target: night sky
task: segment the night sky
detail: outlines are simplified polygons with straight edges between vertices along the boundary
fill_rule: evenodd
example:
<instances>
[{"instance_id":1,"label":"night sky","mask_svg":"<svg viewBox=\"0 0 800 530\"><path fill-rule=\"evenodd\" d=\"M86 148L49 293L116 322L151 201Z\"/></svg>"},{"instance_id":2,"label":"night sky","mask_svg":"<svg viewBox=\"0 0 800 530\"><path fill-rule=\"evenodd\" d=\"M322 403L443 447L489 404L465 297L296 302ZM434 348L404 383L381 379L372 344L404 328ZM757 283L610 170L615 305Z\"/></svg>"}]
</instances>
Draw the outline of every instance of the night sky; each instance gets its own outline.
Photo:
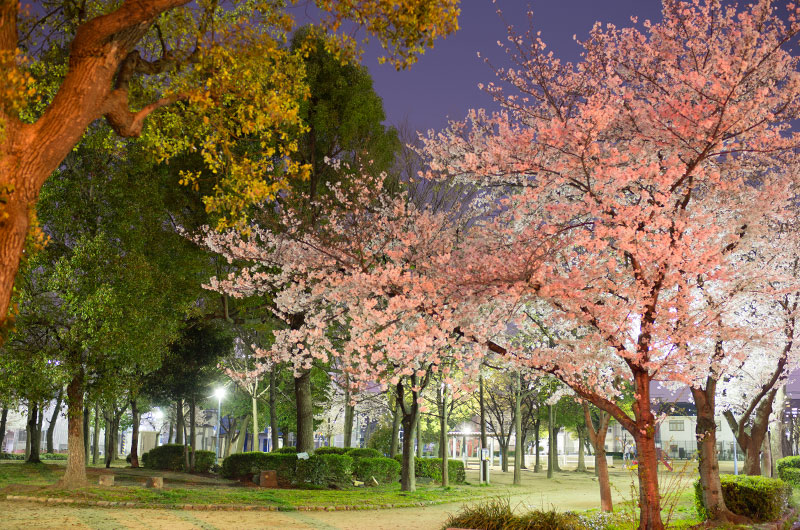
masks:
<instances>
[{"instance_id":1,"label":"night sky","mask_svg":"<svg viewBox=\"0 0 800 530\"><path fill-rule=\"evenodd\" d=\"M489 0L462 0L459 32L444 39L437 40L433 49L429 50L408 70L396 72L392 66L377 64L380 48L371 42L363 60L373 77L376 91L383 98L388 124L396 125L407 118L411 126L417 130L440 129L446 126L448 117L452 119L462 119L470 108L495 108L489 96L478 89L478 83L487 83L495 79L493 70L477 56L477 52L499 66L505 65L505 53L497 45L498 40L506 42L506 23L512 24L522 33L528 28L528 5L533 10L533 26L542 32L542 38L556 55L565 60L578 60L579 47L573 40L573 34L581 40L586 38L595 21L610 22L620 27L631 25L630 16L638 16L640 25L645 19L660 20L661 0L530 0L498 0L494 3ZM495 13L501 8L505 22Z\"/></svg>"}]
</instances>

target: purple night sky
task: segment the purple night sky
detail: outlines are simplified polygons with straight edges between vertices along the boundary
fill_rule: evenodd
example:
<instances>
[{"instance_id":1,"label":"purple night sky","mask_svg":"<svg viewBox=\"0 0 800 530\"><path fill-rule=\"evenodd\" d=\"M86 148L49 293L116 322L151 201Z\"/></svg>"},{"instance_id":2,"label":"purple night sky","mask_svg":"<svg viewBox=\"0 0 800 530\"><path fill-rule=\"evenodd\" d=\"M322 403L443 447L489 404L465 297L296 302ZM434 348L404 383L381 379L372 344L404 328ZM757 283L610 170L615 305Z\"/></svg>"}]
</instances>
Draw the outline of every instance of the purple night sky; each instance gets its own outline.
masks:
<instances>
[{"instance_id":1,"label":"purple night sky","mask_svg":"<svg viewBox=\"0 0 800 530\"><path fill-rule=\"evenodd\" d=\"M506 64L505 53L497 45L498 40L506 42L506 23L514 25L520 33L528 28L527 8L532 8L534 27L542 32L542 38L556 55L565 60L578 60L579 47L573 40L573 35L582 40L586 38L595 21L609 22L621 27L631 25L630 16L637 16L641 24L645 19L660 20L660 0L544 0L461 0L460 30L446 39L440 39L410 69L398 72L391 66L376 63L380 50L377 44L370 43L363 61L373 77L376 91L383 99L388 123L395 125L407 118L411 126L417 130L440 129L446 126L448 118L461 120L470 108L495 108L489 96L478 89L477 84L491 82L496 78L490 67L477 57L478 52L498 66ZM505 24L495 12L502 9Z\"/></svg>"}]
</instances>

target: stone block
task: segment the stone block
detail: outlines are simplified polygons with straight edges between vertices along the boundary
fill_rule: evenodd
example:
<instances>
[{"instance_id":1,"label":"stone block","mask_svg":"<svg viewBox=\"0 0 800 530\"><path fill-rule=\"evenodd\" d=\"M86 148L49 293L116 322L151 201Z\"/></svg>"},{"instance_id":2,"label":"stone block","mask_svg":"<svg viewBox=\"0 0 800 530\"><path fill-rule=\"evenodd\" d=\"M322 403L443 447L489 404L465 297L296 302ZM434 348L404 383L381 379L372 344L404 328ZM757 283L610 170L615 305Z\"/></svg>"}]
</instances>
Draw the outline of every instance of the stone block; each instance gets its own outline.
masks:
<instances>
[{"instance_id":1,"label":"stone block","mask_svg":"<svg viewBox=\"0 0 800 530\"><path fill-rule=\"evenodd\" d=\"M161 489L163 488L163 477L149 477L147 478L147 482L146 484L148 488Z\"/></svg>"},{"instance_id":2,"label":"stone block","mask_svg":"<svg viewBox=\"0 0 800 530\"><path fill-rule=\"evenodd\" d=\"M278 488L277 476L277 472L274 470L266 470L260 472L258 483L260 487L271 488Z\"/></svg>"}]
</instances>

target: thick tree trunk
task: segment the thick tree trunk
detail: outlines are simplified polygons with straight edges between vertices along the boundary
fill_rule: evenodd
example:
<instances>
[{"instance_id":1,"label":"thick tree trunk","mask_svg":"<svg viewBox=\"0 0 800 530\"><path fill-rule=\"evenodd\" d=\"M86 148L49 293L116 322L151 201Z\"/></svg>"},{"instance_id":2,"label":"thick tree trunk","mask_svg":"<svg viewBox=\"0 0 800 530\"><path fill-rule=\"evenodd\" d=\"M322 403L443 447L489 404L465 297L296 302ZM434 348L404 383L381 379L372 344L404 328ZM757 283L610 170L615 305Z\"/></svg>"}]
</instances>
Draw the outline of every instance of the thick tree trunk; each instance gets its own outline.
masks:
<instances>
[{"instance_id":1,"label":"thick tree trunk","mask_svg":"<svg viewBox=\"0 0 800 530\"><path fill-rule=\"evenodd\" d=\"M344 430L343 434L344 440L344 447L352 447L352 440L354 416L354 407L349 404L349 392L346 392L344 410Z\"/></svg>"},{"instance_id":2,"label":"thick tree trunk","mask_svg":"<svg viewBox=\"0 0 800 530\"><path fill-rule=\"evenodd\" d=\"M270 375L269 406L271 438L270 438L272 446L271 448L272 452L278 448L278 432L277 405L277 382L276 365L273 365Z\"/></svg>"},{"instance_id":3,"label":"thick tree trunk","mask_svg":"<svg viewBox=\"0 0 800 530\"><path fill-rule=\"evenodd\" d=\"M554 450L553 469L556 472L561 472L562 470L559 463L558 454L558 435L561 429L560 425L554 424L553 429L553 446ZM554 411L554 422L556 421L555 410Z\"/></svg>"},{"instance_id":4,"label":"thick tree trunk","mask_svg":"<svg viewBox=\"0 0 800 530\"><path fill-rule=\"evenodd\" d=\"M68 445L68 457L65 472L57 485L62 488L78 488L88 485L86 474L86 464L85 459L82 422L84 404L83 373L81 370L70 382L67 388Z\"/></svg>"},{"instance_id":5,"label":"thick tree trunk","mask_svg":"<svg viewBox=\"0 0 800 530\"><path fill-rule=\"evenodd\" d=\"M38 430L39 420L39 407L37 403L29 404L29 407L27 425L28 431L28 439L30 440L30 444L29 452L26 459L27 463L40 463L40 454L41 436Z\"/></svg>"},{"instance_id":6,"label":"thick tree trunk","mask_svg":"<svg viewBox=\"0 0 800 530\"><path fill-rule=\"evenodd\" d=\"M578 451L578 462L576 472L585 472L586 470L584 454L584 437L579 434L578 437L579 444Z\"/></svg>"},{"instance_id":7,"label":"thick tree trunk","mask_svg":"<svg viewBox=\"0 0 800 530\"><path fill-rule=\"evenodd\" d=\"M415 463L414 441L415 439L415 428L417 424L418 410L418 404L412 403L409 407L410 411L402 416L402 424L404 433L402 451L401 486L401 491L412 492L416 490Z\"/></svg>"},{"instance_id":8,"label":"thick tree trunk","mask_svg":"<svg viewBox=\"0 0 800 530\"><path fill-rule=\"evenodd\" d=\"M180 445L184 445L185 422L184 415L184 407L183 398L176 399L176 424L175 443Z\"/></svg>"},{"instance_id":9,"label":"thick tree trunk","mask_svg":"<svg viewBox=\"0 0 800 530\"><path fill-rule=\"evenodd\" d=\"M632 369L634 377L634 390L637 396L632 406L635 419L635 428L631 433L634 437L638 454L639 499L640 513L639 528L643 530L662 530L664 526L661 517L661 508L658 481L658 462L655 445L656 422L650 406L650 388L651 376L645 371Z\"/></svg>"},{"instance_id":10,"label":"thick tree trunk","mask_svg":"<svg viewBox=\"0 0 800 530\"><path fill-rule=\"evenodd\" d=\"M783 418L784 406L786 399L786 385L782 385L778 390L775 400L774 409L778 412L770 430L772 434L771 439L771 450L773 464L789 454L785 451L786 433L786 425ZM773 468L773 476L777 473L777 469Z\"/></svg>"},{"instance_id":11,"label":"thick tree trunk","mask_svg":"<svg viewBox=\"0 0 800 530\"><path fill-rule=\"evenodd\" d=\"M297 441L296 445L298 452L312 452L314 448L313 425L313 409L311 379L311 370L309 369L301 372L300 376L295 378L295 392L297 427Z\"/></svg>"},{"instance_id":12,"label":"thick tree trunk","mask_svg":"<svg viewBox=\"0 0 800 530\"><path fill-rule=\"evenodd\" d=\"M392 435L390 446L390 457L393 458L398 454L399 438L399 433L401 421L401 416L400 407L397 401L396 396L395 399L393 412Z\"/></svg>"},{"instance_id":13,"label":"thick tree trunk","mask_svg":"<svg viewBox=\"0 0 800 530\"><path fill-rule=\"evenodd\" d=\"M722 492L716 446L715 394L717 381L710 377L706 379L706 389L691 387L693 397L697 411L696 436L699 455L699 472L703 501L711 520L715 522L741 524L748 524L752 522L747 518L734 514L727 508Z\"/></svg>"},{"instance_id":14,"label":"thick tree trunk","mask_svg":"<svg viewBox=\"0 0 800 530\"><path fill-rule=\"evenodd\" d=\"M138 447L139 439L139 413L137 401L135 398L130 401L132 420L132 436L130 452L131 460L131 468L139 468L139 462Z\"/></svg>"},{"instance_id":15,"label":"thick tree trunk","mask_svg":"<svg viewBox=\"0 0 800 530\"><path fill-rule=\"evenodd\" d=\"M234 453L240 453L246 450L245 443L247 435L248 426L250 423L250 418L246 417L242 425L241 431L238 436L236 441L236 445L234 449ZM255 444L254 449L255 451Z\"/></svg>"},{"instance_id":16,"label":"thick tree trunk","mask_svg":"<svg viewBox=\"0 0 800 530\"><path fill-rule=\"evenodd\" d=\"M739 445L745 453L744 473L748 475L761 475L761 452L769 424L769 418L772 412L772 405L778 389L771 389L761 400L755 410L755 416L749 434L744 430L749 418L747 414L737 421L731 411L725 411L724 415L736 437Z\"/></svg>"},{"instance_id":17,"label":"thick tree trunk","mask_svg":"<svg viewBox=\"0 0 800 530\"><path fill-rule=\"evenodd\" d=\"M3 407L2 412L0 415L0 452L3 452L3 447L6 430L8 411L7 407Z\"/></svg>"},{"instance_id":18,"label":"thick tree trunk","mask_svg":"<svg viewBox=\"0 0 800 530\"><path fill-rule=\"evenodd\" d=\"M482 373L479 376L479 412L481 448L482 452L488 448L486 427L485 414L484 387L484 381ZM484 482L488 477L488 471L489 461L484 461L482 454L479 460L479 464L484 473Z\"/></svg>"},{"instance_id":19,"label":"thick tree trunk","mask_svg":"<svg viewBox=\"0 0 800 530\"><path fill-rule=\"evenodd\" d=\"M173 442L173 424L171 421L169 424L168 431L168 435L167 444L172 444Z\"/></svg>"},{"instance_id":20,"label":"thick tree trunk","mask_svg":"<svg viewBox=\"0 0 800 530\"><path fill-rule=\"evenodd\" d=\"M591 416L588 404L584 402L583 404L584 418L586 425L590 442L594 448L595 460L595 467L600 489L601 505L601 510L607 512L613 512L613 506L608 468L606 459L605 442L610 419L610 415L604 411L600 411L599 423L597 429L595 429Z\"/></svg>"},{"instance_id":21,"label":"thick tree trunk","mask_svg":"<svg viewBox=\"0 0 800 530\"><path fill-rule=\"evenodd\" d=\"M421 424L421 414L418 414L417 418L417 422L415 426L416 440L416 454L417 458L423 458L423 451L421 431L422 431Z\"/></svg>"},{"instance_id":22,"label":"thick tree trunk","mask_svg":"<svg viewBox=\"0 0 800 530\"><path fill-rule=\"evenodd\" d=\"M47 451L49 453L55 453L53 437L57 420L59 415L63 398L63 389L61 389L58 394L52 415L51 415L46 435ZM2 445L2 440L0 440L0 445Z\"/></svg>"},{"instance_id":23,"label":"thick tree trunk","mask_svg":"<svg viewBox=\"0 0 800 530\"><path fill-rule=\"evenodd\" d=\"M501 435L500 438L499 442L501 453L501 472L507 473L509 468L508 463L508 447L507 438ZM507 440L505 442L500 440Z\"/></svg>"},{"instance_id":24,"label":"thick tree trunk","mask_svg":"<svg viewBox=\"0 0 800 530\"><path fill-rule=\"evenodd\" d=\"M95 402L94 411L94 423L92 445L92 464L95 465L98 463L99 455L99 442L100 420L100 414L99 405Z\"/></svg>"},{"instance_id":25,"label":"thick tree trunk","mask_svg":"<svg viewBox=\"0 0 800 530\"><path fill-rule=\"evenodd\" d=\"M521 374L517 372L515 380L515 392L514 419L515 441L514 464L513 485L522 485L521 471L522 457L522 425L521 402L522 398L521 379Z\"/></svg>"}]
</instances>

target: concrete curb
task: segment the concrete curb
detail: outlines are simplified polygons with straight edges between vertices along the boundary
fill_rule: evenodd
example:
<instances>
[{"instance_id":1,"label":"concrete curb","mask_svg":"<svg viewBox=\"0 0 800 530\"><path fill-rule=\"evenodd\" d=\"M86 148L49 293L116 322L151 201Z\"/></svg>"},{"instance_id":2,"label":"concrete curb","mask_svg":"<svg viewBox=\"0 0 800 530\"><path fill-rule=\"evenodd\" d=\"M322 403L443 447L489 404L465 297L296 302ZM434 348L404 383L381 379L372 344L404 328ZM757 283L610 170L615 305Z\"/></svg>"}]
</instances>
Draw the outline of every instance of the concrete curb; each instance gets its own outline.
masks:
<instances>
[{"instance_id":1,"label":"concrete curb","mask_svg":"<svg viewBox=\"0 0 800 530\"><path fill-rule=\"evenodd\" d=\"M164 505L136 502L99 501L83 499L13 495L6 495L5 499L10 501L33 502L48 504L63 504L99 507L158 509L196 510L203 511L341 511L377 510L412 507L420 507L459 502L454 500L438 501L422 501L406 503L321 506L273 506L231 504L200 504Z\"/></svg>"}]
</instances>

